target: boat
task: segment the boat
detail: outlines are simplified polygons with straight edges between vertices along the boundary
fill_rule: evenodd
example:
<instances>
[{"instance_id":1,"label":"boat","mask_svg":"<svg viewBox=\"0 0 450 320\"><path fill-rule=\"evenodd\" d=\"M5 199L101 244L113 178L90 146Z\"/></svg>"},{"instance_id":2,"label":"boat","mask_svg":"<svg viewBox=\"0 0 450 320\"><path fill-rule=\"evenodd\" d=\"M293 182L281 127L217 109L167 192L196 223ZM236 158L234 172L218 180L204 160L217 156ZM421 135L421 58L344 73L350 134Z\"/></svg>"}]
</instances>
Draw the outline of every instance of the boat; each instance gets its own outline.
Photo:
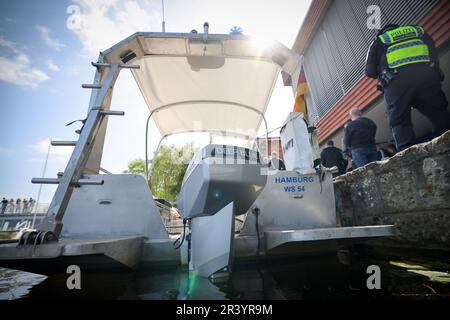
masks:
<instances>
[{"instance_id":1,"label":"boat","mask_svg":"<svg viewBox=\"0 0 450 320\"><path fill-rule=\"evenodd\" d=\"M261 173L264 167L259 156L259 152L242 147L227 145L218 145L210 144L199 151L192 159L186 171L182 184L181 190L177 200L178 207L181 213L183 218L201 216L213 215L226 205L233 202L235 214L240 215L245 214L265 186L267 176Z\"/></svg>"},{"instance_id":2,"label":"boat","mask_svg":"<svg viewBox=\"0 0 450 320\"><path fill-rule=\"evenodd\" d=\"M266 42L262 47L259 40L243 34L210 34L206 23L203 33L166 33L138 32L101 53L92 65L95 69L94 82L81 85L92 92L87 114L77 141L51 141L54 146L75 146L63 174L55 178L33 178L32 183L57 184L57 188L45 217L34 228L25 230L10 241L0 243L0 266L45 274L65 272L68 266L75 264L83 270L98 270L104 268L133 268L149 266L186 265L190 271L207 278L229 274L236 260L253 260L308 252L313 254L334 248L339 241L358 241L394 235L394 226L337 227L332 178L332 172L318 163L317 130L307 124L301 113L289 115L280 133L287 170L271 172L263 159L270 157L254 148L230 145L208 145L195 156L188 168L178 200L183 232L178 236L169 233L160 214L160 205L156 204L144 176L131 174L103 174L100 166L109 116L124 116L124 112L110 109L117 76L124 70L130 70L149 109L149 119L154 120L163 139L176 134L200 132L237 137L250 141L256 139L259 126L263 124L269 137L265 112L278 76L282 70L297 80L302 66L302 57L278 42Z\"/></svg>"}]
</instances>

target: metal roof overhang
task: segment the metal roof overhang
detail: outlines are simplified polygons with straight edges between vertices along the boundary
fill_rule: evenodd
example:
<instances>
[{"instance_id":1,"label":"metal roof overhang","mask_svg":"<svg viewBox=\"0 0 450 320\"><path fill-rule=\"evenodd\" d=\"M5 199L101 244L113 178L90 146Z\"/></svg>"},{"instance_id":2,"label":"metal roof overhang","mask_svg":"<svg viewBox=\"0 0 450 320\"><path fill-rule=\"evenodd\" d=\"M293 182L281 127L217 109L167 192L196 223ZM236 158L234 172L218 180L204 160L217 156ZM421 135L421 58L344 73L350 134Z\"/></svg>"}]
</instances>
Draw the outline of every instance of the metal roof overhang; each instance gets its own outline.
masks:
<instances>
[{"instance_id":1,"label":"metal roof overhang","mask_svg":"<svg viewBox=\"0 0 450 320\"><path fill-rule=\"evenodd\" d=\"M278 42L268 42L262 47L255 38L241 35L200 34L190 33L136 33L100 54L100 62L111 63L117 62L136 65L141 68L131 70L149 109L162 136L166 136L183 132L219 132L232 135L255 137L264 115L280 70L292 74L300 71L300 56Z\"/></svg>"}]
</instances>

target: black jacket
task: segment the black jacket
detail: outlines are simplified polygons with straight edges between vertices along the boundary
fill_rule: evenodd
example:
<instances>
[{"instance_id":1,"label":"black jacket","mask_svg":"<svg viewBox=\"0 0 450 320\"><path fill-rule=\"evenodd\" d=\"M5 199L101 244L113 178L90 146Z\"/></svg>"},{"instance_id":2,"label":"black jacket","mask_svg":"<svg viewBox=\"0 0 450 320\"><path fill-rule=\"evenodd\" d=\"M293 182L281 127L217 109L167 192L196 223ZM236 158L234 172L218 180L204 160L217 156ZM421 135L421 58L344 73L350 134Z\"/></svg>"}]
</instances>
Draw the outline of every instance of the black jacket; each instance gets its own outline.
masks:
<instances>
[{"instance_id":1,"label":"black jacket","mask_svg":"<svg viewBox=\"0 0 450 320\"><path fill-rule=\"evenodd\" d=\"M378 37L374 40L369 48L367 55L366 60L365 74L369 77L373 78L377 78L382 71L388 68L388 64L386 58L386 53L388 46L387 44L383 44ZM427 45L429 50L430 60L436 64L436 68L439 68L437 51L433 40L426 32L421 39Z\"/></svg>"},{"instance_id":2,"label":"black jacket","mask_svg":"<svg viewBox=\"0 0 450 320\"><path fill-rule=\"evenodd\" d=\"M375 146L375 138L377 127L375 123L371 120L364 117L357 119L348 123L345 129L344 138L344 145L349 148L368 147Z\"/></svg>"},{"instance_id":3,"label":"black jacket","mask_svg":"<svg viewBox=\"0 0 450 320\"><path fill-rule=\"evenodd\" d=\"M333 146L329 146L329 147L324 148L320 155L321 161L321 162L325 167L330 168L336 165L339 169L339 174L344 174L346 169L347 163L348 162L344 160L342 150L338 148Z\"/></svg>"},{"instance_id":4,"label":"black jacket","mask_svg":"<svg viewBox=\"0 0 450 320\"><path fill-rule=\"evenodd\" d=\"M284 164L283 160L277 158L274 164L272 164L272 160L270 160L268 164L269 170L286 170L285 164Z\"/></svg>"}]
</instances>

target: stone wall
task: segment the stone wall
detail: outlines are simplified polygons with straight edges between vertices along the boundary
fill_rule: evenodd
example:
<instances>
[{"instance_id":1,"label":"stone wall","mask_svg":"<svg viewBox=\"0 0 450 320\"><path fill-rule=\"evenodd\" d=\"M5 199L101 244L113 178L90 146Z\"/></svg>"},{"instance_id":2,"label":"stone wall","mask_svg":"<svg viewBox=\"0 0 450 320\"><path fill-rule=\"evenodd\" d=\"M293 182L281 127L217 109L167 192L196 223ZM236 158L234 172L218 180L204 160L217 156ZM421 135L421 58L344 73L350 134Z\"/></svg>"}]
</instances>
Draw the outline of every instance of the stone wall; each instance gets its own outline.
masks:
<instances>
[{"instance_id":1,"label":"stone wall","mask_svg":"<svg viewBox=\"0 0 450 320\"><path fill-rule=\"evenodd\" d=\"M411 147L385 161L374 162L337 178L334 184L338 219L342 226L393 224L398 228L398 235L386 241L395 244L411 246L421 248L450 249L450 130L444 134L429 142Z\"/></svg>"}]
</instances>

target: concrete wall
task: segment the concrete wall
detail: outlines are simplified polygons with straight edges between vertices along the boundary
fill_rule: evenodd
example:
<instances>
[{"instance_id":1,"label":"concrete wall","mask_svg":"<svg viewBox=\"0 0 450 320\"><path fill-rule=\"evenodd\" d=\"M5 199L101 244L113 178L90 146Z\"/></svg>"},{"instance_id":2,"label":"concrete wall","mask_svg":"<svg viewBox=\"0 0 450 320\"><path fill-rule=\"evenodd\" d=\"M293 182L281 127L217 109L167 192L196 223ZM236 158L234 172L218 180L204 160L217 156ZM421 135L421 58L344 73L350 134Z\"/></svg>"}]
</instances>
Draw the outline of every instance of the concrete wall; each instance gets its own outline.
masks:
<instances>
[{"instance_id":1,"label":"concrete wall","mask_svg":"<svg viewBox=\"0 0 450 320\"><path fill-rule=\"evenodd\" d=\"M387 241L392 244L405 245L420 248L450 249L450 130L443 135L430 142L414 146L398 154L389 160L372 163L340 177L334 183L338 219L342 226L394 224L398 227L399 231L397 236Z\"/></svg>"}]
</instances>

